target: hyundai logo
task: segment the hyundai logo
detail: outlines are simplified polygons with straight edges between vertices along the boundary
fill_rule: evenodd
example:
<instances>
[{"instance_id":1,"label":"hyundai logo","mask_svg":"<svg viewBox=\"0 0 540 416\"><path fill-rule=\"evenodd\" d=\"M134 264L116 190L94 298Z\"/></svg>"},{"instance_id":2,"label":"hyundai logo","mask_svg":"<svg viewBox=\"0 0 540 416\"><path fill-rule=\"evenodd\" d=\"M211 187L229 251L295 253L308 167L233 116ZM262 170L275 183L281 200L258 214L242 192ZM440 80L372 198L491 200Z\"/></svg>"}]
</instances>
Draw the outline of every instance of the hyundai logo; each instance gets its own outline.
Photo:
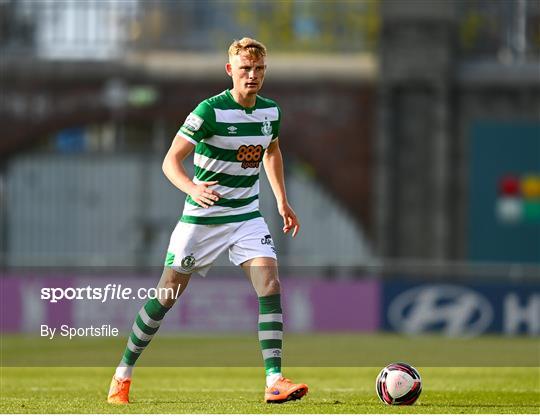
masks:
<instances>
[{"instance_id":1,"label":"hyundai logo","mask_svg":"<svg viewBox=\"0 0 540 416\"><path fill-rule=\"evenodd\" d=\"M397 331L412 334L417 334L430 331L439 331L448 336L474 336L483 333L492 322L493 312L491 305L483 296L471 289L461 286L440 284L442 285L425 285L413 288L398 295L390 304L388 310L388 318L390 323Z\"/></svg>"}]
</instances>

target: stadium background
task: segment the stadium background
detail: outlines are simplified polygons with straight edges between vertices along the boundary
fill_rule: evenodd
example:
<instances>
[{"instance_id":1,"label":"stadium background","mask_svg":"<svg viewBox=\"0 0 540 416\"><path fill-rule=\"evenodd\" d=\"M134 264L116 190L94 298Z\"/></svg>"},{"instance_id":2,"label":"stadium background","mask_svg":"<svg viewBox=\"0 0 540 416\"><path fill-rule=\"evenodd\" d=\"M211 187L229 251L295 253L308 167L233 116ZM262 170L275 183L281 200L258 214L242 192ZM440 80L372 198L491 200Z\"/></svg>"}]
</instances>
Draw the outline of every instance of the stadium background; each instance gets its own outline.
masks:
<instances>
[{"instance_id":1,"label":"stadium background","mask_svg":"<svg viewBox=\"0 0 540 416\"><path fill-rule=\"evenodd\" d=\"M228 45L234 37L253 36L269 46L268 73L262 94L277 99L284 113L280 142L285 156L288 195L302 223L301 235L294 241L279 234L280 223L268 185L263 178L261 205L279 251L288 332L317 337L317 333L338 332L339 343L321 343L311 359L292 354L287 365L313 365L323 356L325 365L382 364L353 354L336 356L331 351L349 342L363 350L357 335L383 332L432 333L456 337L500 334L532 337L527 354L482 356L482 337L478 341L478 354L452 361L457 365L539 365L538 338L540 329L540 5L532 1L406 1L308 2L81 0L0 0L1 99L0 182L1 325L4 341L2 365L69 365L80 361L68 351L84 348L85 339L73 344L38 339L40 325L114 325L127 332L142 301L64 301L53 304L39 298L42 287L103 287L108 283L153 288L160 272L170 234L181 212L184 196L170 185L161 172L161 161L182 120L199 101L230 86L223 70ZM207 278L195 278L161 330L170 335L251 333L255 328L256 300L249 285L223 256ZM98 353L89 365L115 365L125 340L120 337L106 355ZM10 342L7 333L35 338L38 356L25 344L26 358L19 357L20 344ZM519 345L504 337L494 339L507 352ZM196 359L178 364L220 365L224 362ZM233 365L250 365L242 361L241 348ZM423 355L424 363L436 365L437 360Z\"/></svg>"}]
</instances>

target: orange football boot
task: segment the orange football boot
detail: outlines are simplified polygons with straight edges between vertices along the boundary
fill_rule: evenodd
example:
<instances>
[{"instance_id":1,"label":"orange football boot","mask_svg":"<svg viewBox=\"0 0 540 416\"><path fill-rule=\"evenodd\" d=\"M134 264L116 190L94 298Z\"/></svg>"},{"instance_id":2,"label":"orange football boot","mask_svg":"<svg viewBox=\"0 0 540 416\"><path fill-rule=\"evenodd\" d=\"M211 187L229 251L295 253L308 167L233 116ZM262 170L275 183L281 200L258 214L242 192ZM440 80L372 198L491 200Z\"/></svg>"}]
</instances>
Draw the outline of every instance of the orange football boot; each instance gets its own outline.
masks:
<instances>
[{"instance_id":1,"label":"orange football boot","mask_svg":"<svg viewBox=\"0 0 540 416\"><path fill-rule=\"evenodd\" d=\"M111 404L129 404L129 392L131 381L131 379L119 379L113 376L110 387L108 395L107 402Z\"/></svg>"},{"instance_id":2,"label":"orange football boot","mask_svg":"<svg viewBox=\"0 0 540 416\"><path fill-rule=\"evenodd\" d=\"M266 388L265 393L265 399L266 403L281 403L292 400L297 400L301 398L308 393L308 386L305 384L294 384L288 379L281 377L270 387Z\"/></svg>"}]
</instances>

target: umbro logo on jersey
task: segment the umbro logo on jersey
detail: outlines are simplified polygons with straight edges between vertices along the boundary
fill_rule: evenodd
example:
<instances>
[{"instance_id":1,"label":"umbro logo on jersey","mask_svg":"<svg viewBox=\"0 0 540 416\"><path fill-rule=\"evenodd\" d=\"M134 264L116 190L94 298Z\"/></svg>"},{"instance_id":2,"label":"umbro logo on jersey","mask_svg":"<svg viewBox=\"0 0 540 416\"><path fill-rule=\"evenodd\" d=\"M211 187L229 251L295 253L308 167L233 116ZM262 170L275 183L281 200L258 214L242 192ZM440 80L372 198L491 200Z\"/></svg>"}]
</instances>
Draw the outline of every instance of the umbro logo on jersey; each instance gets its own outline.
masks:
<instances>
[{"instance_id":1,"label":"umbro logo on jersey","mask_svg":"<svg viewBox=\"0 0 540 416\"><path fill-rule=\"evenodd\" d=\"M237 130L237 127L233 126L229 126L227 129L229 132L229 134L236 134Z\"/></svg>"}]
</instances>

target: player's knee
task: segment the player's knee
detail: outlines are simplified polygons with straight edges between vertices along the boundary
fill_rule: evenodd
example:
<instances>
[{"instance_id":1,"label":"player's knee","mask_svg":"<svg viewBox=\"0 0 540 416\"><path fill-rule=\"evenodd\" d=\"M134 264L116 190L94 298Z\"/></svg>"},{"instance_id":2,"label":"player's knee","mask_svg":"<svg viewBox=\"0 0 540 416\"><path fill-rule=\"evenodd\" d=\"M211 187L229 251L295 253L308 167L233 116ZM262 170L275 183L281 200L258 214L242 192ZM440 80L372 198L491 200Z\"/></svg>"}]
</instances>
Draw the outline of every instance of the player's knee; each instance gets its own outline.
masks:
<instances>
[{"instance_id":1,"label":"player's knee","mask_svg":"<svg viewBox=\"0 0 540 416\"><path fill-rule=\"evenodd\" d=\"M280 284L279 279L275 278L266 281L261 296L267 296L280 293Z\"/></svg>"}]
</instances>

